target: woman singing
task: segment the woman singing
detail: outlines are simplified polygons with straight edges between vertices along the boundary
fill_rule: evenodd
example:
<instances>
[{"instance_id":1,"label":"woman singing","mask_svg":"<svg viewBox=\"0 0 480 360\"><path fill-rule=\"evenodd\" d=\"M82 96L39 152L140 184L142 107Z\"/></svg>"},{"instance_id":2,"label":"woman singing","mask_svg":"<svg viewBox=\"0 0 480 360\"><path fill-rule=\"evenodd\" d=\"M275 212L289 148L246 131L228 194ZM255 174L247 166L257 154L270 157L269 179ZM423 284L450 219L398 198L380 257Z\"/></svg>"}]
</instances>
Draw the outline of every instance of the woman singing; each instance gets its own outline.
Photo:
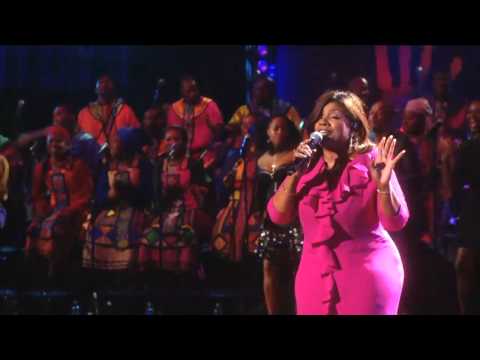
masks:
<instances>
[{"instance_id":1,"label":"woman singing","mask_svg":"<svg viewBox=\"0 0 480 360\"><path fill-rule=\"evenodd\" d=\"M295 290L297 313L302 315L319 314L397 314L404 274L399 253L387 231L399 231L406 223L410 214L393 168L406 152L394 156L395 140L392 136L382 139L375 149L368 139L369 125L360 99L351 92L329 91L319 98L310 117L311 130L325 132L322 149L312 151L304 140L295 151L296 158L308 160L306 170L299 170L286 178L267 206L271 221L279 225L291 224L298 216L304 233L304 246L295 282Z\"/></svg>"}]
</instances>

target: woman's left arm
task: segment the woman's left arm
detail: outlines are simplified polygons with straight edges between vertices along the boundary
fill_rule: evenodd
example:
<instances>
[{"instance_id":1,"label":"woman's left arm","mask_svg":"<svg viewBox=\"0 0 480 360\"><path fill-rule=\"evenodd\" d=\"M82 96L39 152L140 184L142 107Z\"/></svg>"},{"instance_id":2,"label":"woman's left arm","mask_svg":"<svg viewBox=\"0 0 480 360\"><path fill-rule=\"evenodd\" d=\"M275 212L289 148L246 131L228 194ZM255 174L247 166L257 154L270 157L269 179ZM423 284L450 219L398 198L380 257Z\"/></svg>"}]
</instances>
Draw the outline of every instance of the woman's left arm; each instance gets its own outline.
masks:
<instances>
[{"instance_id":1,"label":"woman's left arm","mask_svg":"<svg viewBox=\"0 0 480 360\"><path fill-rule=\"evenodd\" d=\"M396 141L391 135L388 139L384 138L380 141L375 159L371 165L370 170L373 178L377 186L377 207L380 221L387 231L400 231L406 224L409 217L409 210L404 195L394 171L395 166L405 153L404 149L395 157L394 152Z\"/></svg>"}]
</instances>

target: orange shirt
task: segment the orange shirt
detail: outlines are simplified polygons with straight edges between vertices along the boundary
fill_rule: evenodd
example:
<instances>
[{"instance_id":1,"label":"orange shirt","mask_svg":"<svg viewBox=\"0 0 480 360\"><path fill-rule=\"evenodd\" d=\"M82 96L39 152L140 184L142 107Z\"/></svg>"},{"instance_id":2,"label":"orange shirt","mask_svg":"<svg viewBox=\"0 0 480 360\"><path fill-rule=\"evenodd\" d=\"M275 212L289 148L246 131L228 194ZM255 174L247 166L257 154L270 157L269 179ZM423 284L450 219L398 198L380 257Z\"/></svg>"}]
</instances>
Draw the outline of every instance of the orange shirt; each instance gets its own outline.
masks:
<instances>
[{"instance_id":1,"label":"orange shirt","mask_svg":"<svg viewBox=\"0 0 480 360\"><path fill-rule=\"evenodd\" d=\"M78 126L79 130L88 133L94 137L99 145L103 145L106 141L106 134L108 134L109 143L118 129L126 127L131 127L136 128L140 127L140 123L131 107L124 103L116 103L117 111L115 120L111 127L111 130L107 129L107 123L110 117L112 110L112 105L101 105L96 102L92 102L81 110L78 116Z\"/></svg>"}]
</instances>

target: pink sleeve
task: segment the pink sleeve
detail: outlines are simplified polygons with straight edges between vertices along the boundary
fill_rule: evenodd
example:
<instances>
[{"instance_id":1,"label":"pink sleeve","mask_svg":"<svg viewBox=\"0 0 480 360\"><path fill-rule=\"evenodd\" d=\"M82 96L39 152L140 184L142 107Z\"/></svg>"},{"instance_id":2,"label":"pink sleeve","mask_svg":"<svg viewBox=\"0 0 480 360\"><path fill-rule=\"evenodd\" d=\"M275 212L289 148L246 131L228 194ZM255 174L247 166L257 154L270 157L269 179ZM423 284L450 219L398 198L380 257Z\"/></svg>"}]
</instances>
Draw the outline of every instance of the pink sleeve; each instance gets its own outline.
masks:
<instances>
[{"instance_id":1,"label":"pink sleeve","mask_svg":"<svg viewBox=\"0 0 480 360\"><path fill-rule=\"evenodd\" d=\"M207 110L209 115L210 120L212 125L220 125L218 124L224 125L224 121L223 116L217 104L213 101L209 104L209 105Z\"/></svg>"},{"instance_id":2,"label":"pink sleeve","mask_svg":"<svg viewBox=\"0 0 480 360\"><path fill-rule=\"evenodd\" d=\"M390 190L394 195L398 202L400 206L397 213L393 216L389 216L383 213L379 206L379 215L380 221L385 229L388 231L400 231L406 224L409 218L409 212L407 204L404 195L394 171L392 171L392 175L390 181Z\"/></svg>"},{"instance_id":3,"label":"pink sleeve","mask_svg":"<svg viewBox=\"0 0 480 360\"><path fill-rule=\"evenodd\" d=\"M287 225L293 222L295 219L296 214L292 212L293 213L283 213L277 210L275 206L273 200L273 196L269 201L267 207L267 212L271 221L275 224L278 225Z\"/></svg>"}]
</instances>

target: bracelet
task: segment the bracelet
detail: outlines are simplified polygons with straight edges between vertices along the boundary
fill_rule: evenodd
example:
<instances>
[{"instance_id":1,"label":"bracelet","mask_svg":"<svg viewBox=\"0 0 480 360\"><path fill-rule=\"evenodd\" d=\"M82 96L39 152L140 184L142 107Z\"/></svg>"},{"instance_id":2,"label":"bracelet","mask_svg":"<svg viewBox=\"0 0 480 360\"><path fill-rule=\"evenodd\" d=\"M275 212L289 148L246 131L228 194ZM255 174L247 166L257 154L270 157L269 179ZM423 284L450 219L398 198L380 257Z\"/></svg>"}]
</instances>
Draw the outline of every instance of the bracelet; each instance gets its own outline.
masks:
<instances>
[{"instance_id":1,"label":"bracelet","mask_svg":"<svg viewBox=\"0 0 480 360\"><path fill-rule=\"evenodd\" d=\"M386 190L388 191L383 191L377 188L377 193L382 194L390 194L390 191Z\"/></svg>"}]
</instances>

